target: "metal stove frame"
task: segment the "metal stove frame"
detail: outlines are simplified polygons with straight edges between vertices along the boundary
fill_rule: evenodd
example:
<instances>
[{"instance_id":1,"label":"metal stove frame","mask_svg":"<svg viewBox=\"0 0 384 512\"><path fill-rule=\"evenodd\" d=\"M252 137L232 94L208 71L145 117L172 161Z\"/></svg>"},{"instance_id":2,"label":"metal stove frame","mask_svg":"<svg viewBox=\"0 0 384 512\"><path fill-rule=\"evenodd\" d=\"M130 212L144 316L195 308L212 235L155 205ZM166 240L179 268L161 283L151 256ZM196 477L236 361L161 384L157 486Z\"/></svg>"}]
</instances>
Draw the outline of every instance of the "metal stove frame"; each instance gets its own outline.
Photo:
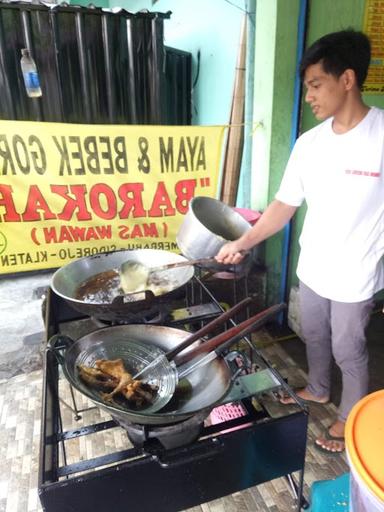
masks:
<instances>
[{"instance_id":1,"label":"metal stove frame","mask_svg":"<svg viewBox=\"0 0 384 512\"><path fill-rule=\"evenodd\" d=\"M259 404L257 411L252 403L252 396L233 393L226 401L239 399L247 412L246 416L226 421L215 425L205 426L199 439L192 444L169 450L161 449L156 444L140 449L135 447L71 464L66 463L65 442L70 439L117 427L113 420L86 426L75 430L63 431L60 408L58 363L52 352L46 350L44 360L43 396L38 489L43 510L49 512L92 512L107 509L119 512L129 509L141 512L177 512L228 495L282 476L288 479L296 504L297 512L308 505L303 495L303 484L308 418L308 410L298 402L298 410L279 417L271 418L266 409ZM60 324L85 318L49 289L46 304L46 333L47 341L52 335L60 332ZM292 391L284 380L247 338L252 358L260 361L276 390L276 385L292 395ZM188 305L200 313L199 321L204 321L201 307L203 296L216 306L218 315L223 309L199 277L193 277L192 290L197 284L200 290L198 297L194 294L193 301L200 304ZM65 465L59 464L59 451L61 447ZM268 390L268 385L260 385L260 392ZM291 474L298 471L297 483ZM208 317L213 316L212 308L208 308ZM79 413L76 406L74 401L74 413Z\"/></svg>"}]
</instances>

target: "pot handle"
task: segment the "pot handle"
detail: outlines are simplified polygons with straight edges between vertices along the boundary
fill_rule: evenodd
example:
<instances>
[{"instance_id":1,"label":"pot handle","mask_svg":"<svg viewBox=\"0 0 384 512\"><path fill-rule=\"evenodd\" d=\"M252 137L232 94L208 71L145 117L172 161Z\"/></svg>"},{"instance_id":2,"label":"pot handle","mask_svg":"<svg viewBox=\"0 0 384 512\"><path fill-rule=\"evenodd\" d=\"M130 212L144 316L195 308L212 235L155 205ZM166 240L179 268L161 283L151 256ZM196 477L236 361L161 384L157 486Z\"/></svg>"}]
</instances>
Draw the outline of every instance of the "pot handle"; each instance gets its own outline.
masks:
<instances>
[{"instance_id":1,"label":"pot handle","mask_svg":"<svg viewBox=\"0 0 384 512\"><path fill-rule=\"evenodd\" d=\"M144 291L135 292L127 294L122 294L115 297L111 303L112 307L121 307L127 304L134 304L138 302L145 302L149 304L153 301L155 297L154 293L150 290L142 290Z\"/></svg>"},{"instance_id":2,"label":"pot handle","mask_svg":"<svg viewBox=\"0 0 384 512\"><path fill-rule=\"evenodd\" d=\"M234 350L235 351L228 352L224 357L228 365L234 369L233 374L231 378L232 381L236 380L237 377L245 371L247 373L251 368L251 362L248 356L243 352L238 351ZM238 359L242 360L242 365L239 366L236 361Z\"/></svg>"},{"instance_id":3,"label":"pot handle","mask_svg":"<svg viewBox=\"0 0 384 512\"><path fill-rule=\"evenodd\" d=\"M64 366L65 362L65 358L61 352L64 350L68 350L75 342L73 339L66 335L60 334L55 334L48 340L47 347L46 351L51 351L54 355L56 359L61 366Z\"/></svg>"}]
</instances>

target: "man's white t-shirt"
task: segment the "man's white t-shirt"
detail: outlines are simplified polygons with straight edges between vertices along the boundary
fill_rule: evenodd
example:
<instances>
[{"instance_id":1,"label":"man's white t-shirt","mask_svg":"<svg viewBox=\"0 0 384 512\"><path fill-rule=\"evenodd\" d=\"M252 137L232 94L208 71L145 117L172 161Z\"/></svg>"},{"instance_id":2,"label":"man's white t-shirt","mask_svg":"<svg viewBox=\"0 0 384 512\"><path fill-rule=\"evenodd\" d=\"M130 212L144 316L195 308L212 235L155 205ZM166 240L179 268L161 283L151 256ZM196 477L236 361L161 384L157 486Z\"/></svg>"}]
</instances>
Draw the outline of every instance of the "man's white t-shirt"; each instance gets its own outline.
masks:
<instances>
[{"instance_id":1,"label":"man's white t-shirt","mask_svg":"<svg viewBox=\"0 0 384 512\"><path fill-rule=\"evenodd\" d=\"M292 152L276 199L293 206L300 206L305 199L307 206L307 211L300 239L301 250L297 270L298 278L319 295L332 300L343 302L359 302L370 298L378 291L384 288L384 267L382 259L384 252L384 110L372 107L363 120L354 128L343 134L334 133L331 118L305 133L298 139Z\"/></svg>"}]
</instances>

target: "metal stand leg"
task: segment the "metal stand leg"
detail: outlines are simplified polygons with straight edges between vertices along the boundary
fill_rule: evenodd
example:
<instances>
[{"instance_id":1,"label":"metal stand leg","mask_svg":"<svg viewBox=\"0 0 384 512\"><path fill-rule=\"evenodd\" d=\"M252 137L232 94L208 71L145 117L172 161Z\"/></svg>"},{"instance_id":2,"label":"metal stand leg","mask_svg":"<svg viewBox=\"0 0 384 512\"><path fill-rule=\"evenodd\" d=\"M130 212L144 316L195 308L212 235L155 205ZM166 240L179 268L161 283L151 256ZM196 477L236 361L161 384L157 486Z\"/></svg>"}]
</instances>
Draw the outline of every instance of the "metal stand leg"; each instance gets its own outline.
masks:
<instances>
[{"instance_id":1,"label":"metal stand leg","mask_svg":"<svg viewBox=\"0 0 384 512\"><path fill-rule=\"evenodd\" d=\"M69 383L69 388L71 396L73 406L69 405L66 401L59 397L59 401L72 412L74 413L74 419L77 421L81 419L82 417L79 413L92 410L98 408L95 406L89 407L82 409L78 409L72 385L70 384Z\"/></svg>"},{"instance_id":2,"label":"metal stand leg","mask_svg":"<svg viewBox=\"0 0 384 512\"><path fill-rule=\"evenodd\" d=\"M79 413L76 402L72 385L70 384L69 388L70 388L71 397L73 405L73 412L75 412L75 420L77 421L81 419L81 415Z\"/></svg>"},{"instance_id":3,"label":"metal stand leg","mask_svg":"<svg viewBox=\"0 0 384 512\"><path fill-rule=\"evenodd\" d=\"M304 471L303 469L299 471L299 484L297 484L291 474L285 475L285 477L288 482L297 505L297 512L299 512L303 509L307 509L309 505L308 501L307 501L303 495Z\"/></svg>"}]
</instances>

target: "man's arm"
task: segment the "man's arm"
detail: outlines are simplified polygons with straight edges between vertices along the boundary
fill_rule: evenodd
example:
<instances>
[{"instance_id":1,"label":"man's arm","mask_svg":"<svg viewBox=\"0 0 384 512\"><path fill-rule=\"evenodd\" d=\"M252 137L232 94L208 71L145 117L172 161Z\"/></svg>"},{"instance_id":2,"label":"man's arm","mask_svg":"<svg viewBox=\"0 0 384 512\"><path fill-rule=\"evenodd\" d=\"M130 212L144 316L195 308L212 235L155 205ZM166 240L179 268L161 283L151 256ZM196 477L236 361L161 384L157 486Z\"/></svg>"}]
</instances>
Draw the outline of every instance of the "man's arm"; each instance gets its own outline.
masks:
<instances>
[{"instance_id":1,"label":"man's arm","mask_svg":"<svg viewBox=\"0 0 384 512\"><path fill-rule=\"evenodd\" d=\"M218 262L226 264L237 264L244 258L242 252L246 251L268 238L282 229L292 217L297 209L297 206L292 206L277 200L273 200L254 226L238 239L232 242L229 242L223 246L215 257Z\"/></svg>"}]
</instances>

